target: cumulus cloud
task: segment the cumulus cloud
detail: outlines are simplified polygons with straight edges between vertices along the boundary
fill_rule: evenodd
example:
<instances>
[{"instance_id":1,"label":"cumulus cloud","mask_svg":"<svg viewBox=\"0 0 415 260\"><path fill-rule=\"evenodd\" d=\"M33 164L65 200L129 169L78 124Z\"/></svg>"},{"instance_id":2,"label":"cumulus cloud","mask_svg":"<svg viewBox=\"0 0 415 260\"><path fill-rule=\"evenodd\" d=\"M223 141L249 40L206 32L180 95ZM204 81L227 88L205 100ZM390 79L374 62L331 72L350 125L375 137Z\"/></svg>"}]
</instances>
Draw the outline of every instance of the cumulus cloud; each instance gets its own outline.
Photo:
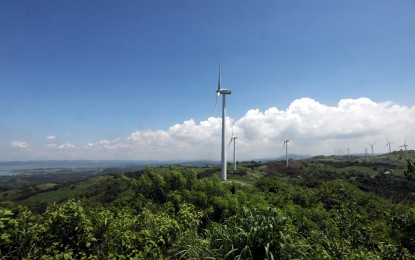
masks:
<instances>
[{"instance_id":1,"label":"cumulus cloud","mask_svg":"<svg viewBox=\"0 0 415 260\"><path fill-rule=\"evenodd\" d=\"M50 135L51 136L47 136L46 139L46 140L51 141L52 141L56 140L56 136Z\"/></svg>"},{"instance_id":2,"label":"cumulus cloud","mask_svg":"<svg viewBox=\"0 0 415 260\"><path fill-rule=\"evenodd\" d=\"M112 155L116 159L162 160L181 160L214 159L219 153L218 149L220 145L221 127L221 119L212 117L198 123L192 119L182 122L184 123L172 125L168 130L139 130L132 133L125 139L120 138L113 140L104 140L94 143L89 143L85 148L89 154L98 154L104 157ZM228 119L228 125L232 121Z\"/></svg>"},{"instance_id":3,"label":"cumulus cloud","mask_svg":"<svg viewBox=\"0 0 415 260\"><path fill-rule=\"evenodd\" d=\"M14 148L23 149L27 149L29 146L27 142L26 141L22 141L17 140L13 141L12 140L11 146Z\"/></svg>"},{"instance_id":4,"label":"cumulus cloud","mask_svg":"<svg viewBox=\"0 0 415 260\"><path fill-rule=\"evenodd\" d=\"M351 99L341 99L337 106L328 106L309 98L302 98L293 101L287 109L281 110L276 107L272 107L264 111L254 109L247 111L245 115L238 119L227 118L228 131L226 139L230 141L231 127L237 137L237 150L239 159L274 158L282 155L282 141L286 138L290 139L289 148L289 153L317 155L318 154L332 154L336 151L344 151L349 145L352 153L362 153L368 142L379 141L378 153L386 152L383 144L387 136L397 142L404 138L415 130L415 107L407 107L389 102L383 102L377 103L367 98ZM139 130L132 133L126 139L106 140L88 144L87 148L97 154L113 155L119 158L138 159L156 159L160 160L175 159L183 160L210 159L218 160L220 155L221 119L212 117L200 122L191 119L172 126L166 130Z\"/></svg>"},{"instance_id":5,"label":"cumulus cloud","mask_svg":"<svg viewBox=\"0 0 415 260\"><path fill-rule=\"evenodd\" d=\"M285 137L291 140L290 144L291 152L303 154L333 154L335 149L345 149L349 144L353 153L362 153L368 142L378 141L383 144L387 137L394 138L398 141L415 130L415 107L400 106L391 102L385 102L377 103L367 98L351 99L341 99L337 106L327 106L309 98L302 98L293 101L286 110L279 110L274 107L263 112L258 110L250 110L241 118L235 122L236 126L242 130L241 142L248 147L252 148L251 144L257 144L254 148L254 154L261 156L270 156L272 152L272 144L279 143L275 147L282 146L282 141ZM385 152L384 145L379 145L378 152ZM279 152L274 150L274 154Z\"/></svg>"},{"instance_id":6,"label":"cumulus cloud","mask_svg":"<svg viewBox=\"0 0 415 260\"><path fill-rule=\"evenodd\" d=\"M368 143L377 142L374 148L375 153L387 153L386 142L386 136L395 144L391 149L399 150L398 146L402 145L406 136L408 145L415 145L415 120L415 107L402 106L391 102L375 102L367 98L351 99L341 99L336 106L329 106L309 98L301 98L293 101L287 108L282 110L276 107L272 107L264 111L257 109L248 110L241 118L227 118L228 129L226 143L229 143L232 127L237 140L237 160L246 160L268 158L276 158L284 154L282 150L283 140L287 138L290 140L288 149L290 153L315 155L322 154L347 153L346 149L349 145L351 153L363 153L365 148L369 148ZM221 118L210 117L199 122L192 119L174 125L166 129L151 129L134 131L128 136L114 139L88 143L84 146L76 146L70 143L53 146L48 146L44 153L54 153L65 158L100 159L172 160L220 159L221 125ZM22 141L14 141L13 147L28 148L27 143ZM227 158L233 157L230 150Z\"/></svg>"},{"instance_id":7,"label":"cumulus cloud","mask_svg":"<svg viewBox=\"0 0 415 260\"><path fill-rule=\"evenodd\" d=\"M61 150L71 150L76 148L76 146L72 144L68 143L64 144L63 144L57 147Z\"/></svg>"}]
</instances>

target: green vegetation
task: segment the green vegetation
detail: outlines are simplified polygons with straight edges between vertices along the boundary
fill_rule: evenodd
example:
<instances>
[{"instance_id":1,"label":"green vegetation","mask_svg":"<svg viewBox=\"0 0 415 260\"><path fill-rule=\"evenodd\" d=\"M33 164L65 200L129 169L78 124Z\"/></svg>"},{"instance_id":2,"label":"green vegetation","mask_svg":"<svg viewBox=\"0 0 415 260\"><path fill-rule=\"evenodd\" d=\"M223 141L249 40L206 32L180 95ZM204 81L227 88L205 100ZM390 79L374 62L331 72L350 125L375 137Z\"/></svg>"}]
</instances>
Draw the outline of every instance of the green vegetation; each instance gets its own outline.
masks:
<instances>
[{"instance_id":1,"label":"green vegetation","mask_svg":"<svg viewBox=\"0 0 415 260\"><path fill-rule=\"evenodd\" d=\"M0 208L0 257L4 259L224 259L415 259L415 215L413 165L403 163L399 159L366 161L358 158L349 161L321 157L302 161L291 161L288 168L281 162L260 163L256 162L239 163L236 173L229 173L227 182L220 181L218 167L204 167L196 168L173 166L166 168L148 168L142 171L120 175L108 175L96 176L85 181L62 184L47 183L2 192Z\"/></svg>"}]
</instances>

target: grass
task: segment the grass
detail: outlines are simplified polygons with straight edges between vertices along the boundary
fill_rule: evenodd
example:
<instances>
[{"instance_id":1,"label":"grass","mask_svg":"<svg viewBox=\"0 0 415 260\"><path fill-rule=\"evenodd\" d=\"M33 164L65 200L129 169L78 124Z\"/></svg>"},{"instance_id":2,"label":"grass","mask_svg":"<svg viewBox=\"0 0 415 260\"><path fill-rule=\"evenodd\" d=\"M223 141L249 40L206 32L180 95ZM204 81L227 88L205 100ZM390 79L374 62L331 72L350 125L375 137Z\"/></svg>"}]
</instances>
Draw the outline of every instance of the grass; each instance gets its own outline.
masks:
<instances>
[{"instance_id":1,"label":"grass","mask_svg":"<svg viewBox=\"0 0 415 260\"><path fill-rule=\"evenodd\" d=\"M96 176L81 182L74 183L70 183L63 185L59 185L60 187L55 190L49 190L44 192L38 193L26 199L25 202L29 203L44 202L56 202L72 198L78 197L84 195L93 191L102 184L103 184L108 180L114 179L114 176L106 175L101 176Z\"/></svg>"},{"instance_id":2,"label":"grass","mask_svg":"<svg viewBox=\"0 0 415 260\"><path fill-rule=\"evenodd\" d=\"M46 190L44 191L49 190L54 188L59 184L54 183L45 183L41 184L35 186L40 190Z\"/></svg>"},{"instance_id":3,"label":"grass","mask_svg":"<svg viewBox=\"0 0 415 260\"><path fill-rule=\"evenodd\" d=\"M231 180L242 184L249 184L251 185L256 183L258 179L259 179L263 176L267 174L266 173L255 170L249 170L246 174L241 176L236 173L230 173L227 175L229 180Z\"/></svg>"},{"instance_id":4,"label":"grass","mask_svg":"<svg viewBox=\"0 0 415 260\"><path fill-rule=\"evenodd\" d=\"M336 169L337 172L346 174L355 173L367 175L371 175L369 176L374 177L380 172L374 170L371 168L363 166L348 166L340 169Z\"/></svg>"}]
</instances>

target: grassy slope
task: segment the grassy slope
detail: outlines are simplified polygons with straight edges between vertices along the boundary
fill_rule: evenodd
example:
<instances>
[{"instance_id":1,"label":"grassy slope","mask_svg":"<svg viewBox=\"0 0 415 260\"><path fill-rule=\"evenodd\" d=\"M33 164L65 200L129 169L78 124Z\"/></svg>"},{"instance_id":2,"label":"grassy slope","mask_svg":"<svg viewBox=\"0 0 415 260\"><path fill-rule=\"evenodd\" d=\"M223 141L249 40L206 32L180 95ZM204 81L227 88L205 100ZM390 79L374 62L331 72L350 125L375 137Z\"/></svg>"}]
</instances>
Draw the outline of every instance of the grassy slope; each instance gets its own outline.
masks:
<instances>
[{"instance_id":1,"label":"grassy slope","mask_svg":"<svg viewBox=\"0 0 415 260\"><path fill-rule=\"evenodd\" d=\"M30 197L25 202L40 202L59 201L70 198L74 198L78 196L82 195L94 189L98 185L103 184L106 180L115 178L113 176L106 175L100 176L93 177L85 181L75 183L68 185L64 185L60 188L56 190L52 190L40 193Z\"/></svg>"}]
</instances>

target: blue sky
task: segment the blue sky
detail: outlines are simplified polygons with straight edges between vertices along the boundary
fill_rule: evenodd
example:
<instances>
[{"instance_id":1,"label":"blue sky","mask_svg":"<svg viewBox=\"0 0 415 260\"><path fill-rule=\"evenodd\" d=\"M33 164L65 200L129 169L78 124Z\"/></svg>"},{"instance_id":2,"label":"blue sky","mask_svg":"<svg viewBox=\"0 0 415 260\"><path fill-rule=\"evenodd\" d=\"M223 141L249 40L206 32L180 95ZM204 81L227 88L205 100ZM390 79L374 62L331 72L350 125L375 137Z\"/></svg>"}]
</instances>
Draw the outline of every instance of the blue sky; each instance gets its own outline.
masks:
<instances>
[{"instance_id":1,"label":"blue sky","mask_svg":"<svg viewBox=\"0 0 415 260\"><path fill-rule=\"evenodd\" d=\"M218 129L219 109L214 114L219 59L222 65L222 86L234 90L228 100L229 120L240 136L242 158L251 158L279 156L282 133L293 136L292 151L297 153L328 154L349 144L357 143L355 152L361 152L365 143L377 140L383 144L386 135L400 143L406 138L414 141L415 47L415 1L301 1L292 1L0 1L0 160L61 159L217 159L219 154ZM340 102L347 99L362 110L349 109L310 130L303 122L317 120L306 117L316 109L331 118L333 109L343 111ZM328 147L315 151L311 133L331 129L330 124L342 125L320 137ZM389 112L401 128L384 126ZM362 125L374 118L372 131L361 132ZM385 109L381 114L367 114L368 108L361 104L372 105L374 111L382 111L379 106ZM367 115L358 122L350 111ZM274 108L284 115L277 122ZM293 108L297 106L308 108L300 113ZM259 111L255 117L248 117L249 111ZM259 128L254 135L248 127ZM258 117L272 117L262 122ZM199 140L203 133L211 133Z\"/></svg>"}]
</instances>

